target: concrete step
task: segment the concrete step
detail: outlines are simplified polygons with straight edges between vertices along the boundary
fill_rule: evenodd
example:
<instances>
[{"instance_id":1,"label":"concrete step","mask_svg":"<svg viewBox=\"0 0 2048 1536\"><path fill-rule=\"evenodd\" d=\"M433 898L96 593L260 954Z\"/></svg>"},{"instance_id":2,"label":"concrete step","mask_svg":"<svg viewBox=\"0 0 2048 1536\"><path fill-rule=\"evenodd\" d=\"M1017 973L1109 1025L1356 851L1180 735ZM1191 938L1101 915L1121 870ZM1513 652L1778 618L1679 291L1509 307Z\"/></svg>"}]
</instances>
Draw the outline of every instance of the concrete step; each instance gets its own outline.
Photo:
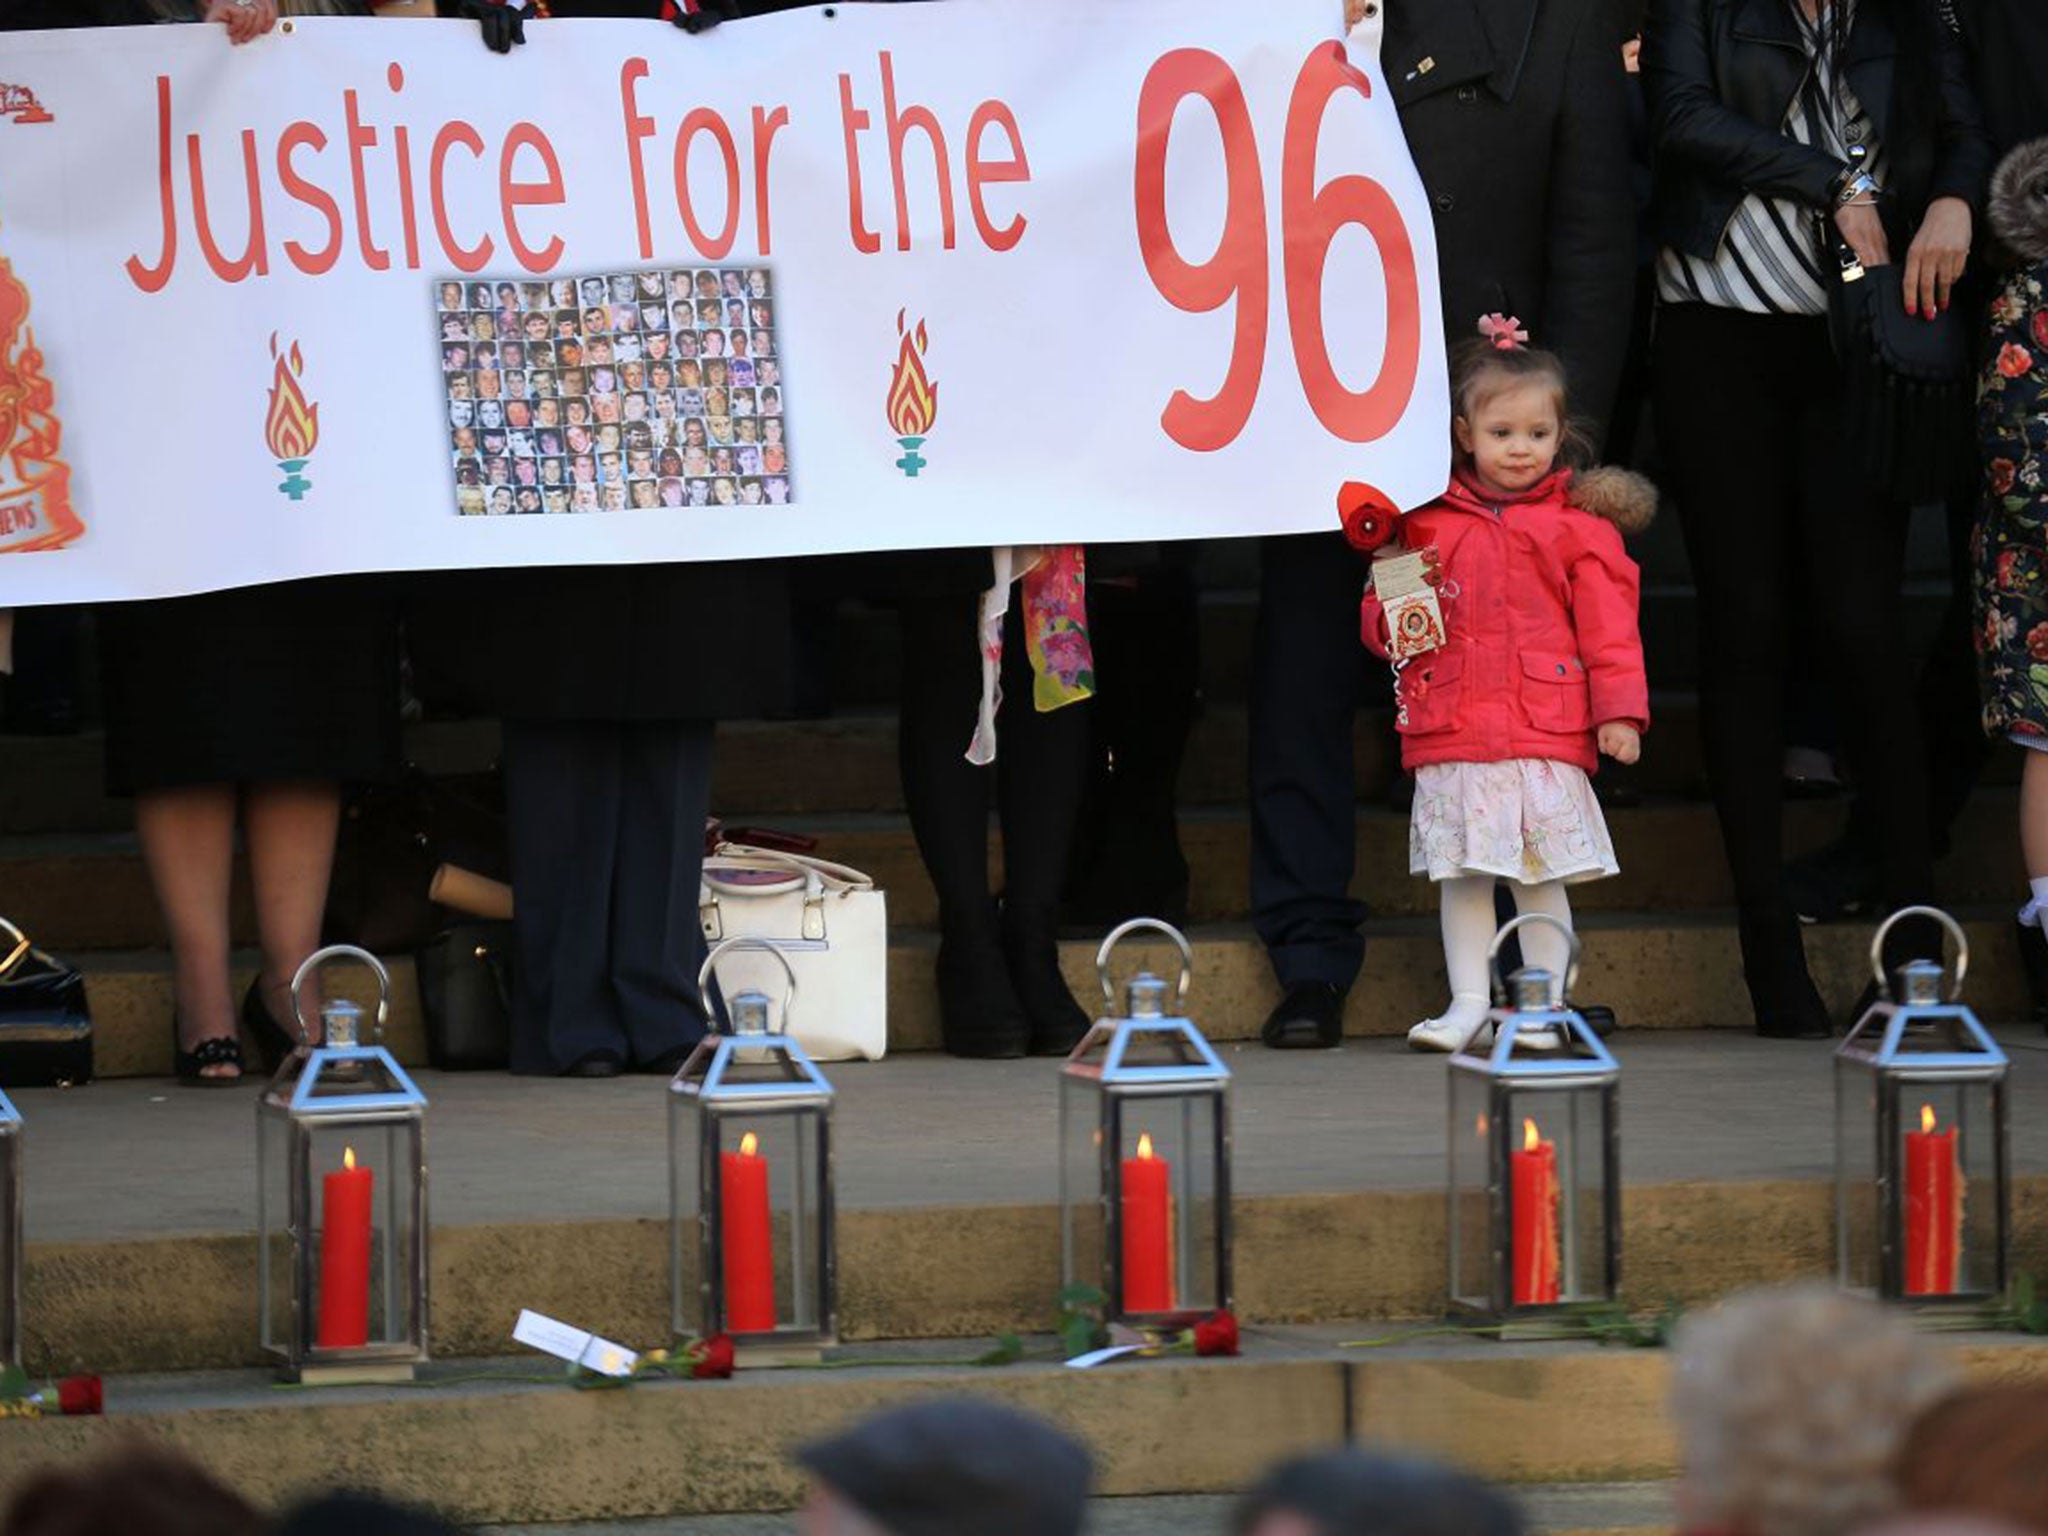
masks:
<instances>
[{"instance_id":1,"label":"concrete step","mask_svg":"<svg viewBox=\"0 0 2048 1536\"><path fill-rule=\"evenodd\" d=\"M121 832L0 837L0 911L58 953L156 947L165 943L160 916L133 836ZM1729 906L1733 899L1712 807L1698 801L1660 800L1608 811L1622 873L1574 889L1574 904L1583 911L1690 913ZM898 813L777 818L776 827L817 837L820 855L864 870L888 893L891 923L905 930L936 925L937 901L904 817ZM1955 828L1952 852L1937 874L1940 899L1961 905L2000 901L2026 889L2015 828L2017 796L2006 788L1981 790ZM1213 808L1188 811L1180 832L1191 872L1190 904L1195 922L1240 920L1248 907L1249 827L1241 812ZM1367 804L1357 814L1354 886L1381 917L1424 917L1436 911L1436 890L1425 880L1409 876L1408 817ZM1838 835L1844 813L1837 802L1808 802L1788 806L1787 847L1797 853ZM238 867L231 919L235 943L254 944L256 933L244 872ZM992 827L989 841L992 882L1001 879L1001 838Z\"/></svg>"},{"instance_id":2,"label":"concrete step","mask_svg":"<svg viewBox=\"0 0 2048 1536\"><path fill-rule=\"evenodd\" d=\"M114 1379L105 1418L52 1419L10 1427L11 1455L0 1462L0 1496L35 1467L101 1453L134 1433L175 1444L260 1501L278 1502L327 1485L364 1482L467 1522L604 1520L789 1509L803 1496L803 1478L789 1460L794 1447L883 1407L938 1392L970 1391L1050 1416L1092 1447L1099 1492L1110 1497L1235 1492L1280 1458L1352 1439L1434 1454L1506 1483L1646 1482L1671 1478L1678 1450L1663 1406L1670 1364L1665 1352L1441 1340L1349 1351L1329 1329L1255 1334L1243 1359L1163 1359L1076 1373L1049 1361L989 1370L919 1363L917 1350L899 1352L901 1363L753 1374L722 1383L643 1383L625 1390L592 1392L515 1377L550 1374L532 1359L455 1370L441 1387L279 1392L259 1373ZM1945 1345L1970 1374L2033 1377L2048 1372L2048 1345L1966 1335ZM1488 1433L1470 1432L1482 1412Z\"/></svg>"},{"instance_id":3,"label":"concrete step","mask_svg":"<svg viewBox=\"0 0 2048 1536\"><path fill-rule=\"evenodd\" d=\"M1731 915L1699 912L1681 917L1588 910L1581 926L1585 947L1578 997L1612 1006L1627 1030L1746 1029L1752 1023ZM80 953L95 1023L97 1071L104 1077L163 1076L171 1070L171 979L167 955L154 951ZM1439 932L1432 918L1414 917L1370 922L1366 970L1347 1001L1346 1034L1357 1037L1394 1037L1441 1008L1446 992ZM1278 994L1262 945L1240 924L1197 927L1193 1013L1216 1040L1252 1040ZM941 1043L935 982L936 935L899 927L889 947L889 1035L891 1051L930 1051ZM2012 920L2000 910L1965 910L1972 951L1970 999L1987 1020L2014 1021L2026 1018L2028 1005ZM1838 1010L1848 1008L1868 978L1866 925L1819 926L1806 932L1808 959L1823 993ZM409 1064L427 1059L415 975L409 956L389 958L395 986L389 1044ZM1092 1011L1100 1006L1093 942L1069 941L1061 947L1062 967L1075 995ZM1160 969L1172 964L1168 951L1139 945L1125 958ZM234 982L238 992L254 974L254 956L238 952Z\"/></svg>"}]
</instances>

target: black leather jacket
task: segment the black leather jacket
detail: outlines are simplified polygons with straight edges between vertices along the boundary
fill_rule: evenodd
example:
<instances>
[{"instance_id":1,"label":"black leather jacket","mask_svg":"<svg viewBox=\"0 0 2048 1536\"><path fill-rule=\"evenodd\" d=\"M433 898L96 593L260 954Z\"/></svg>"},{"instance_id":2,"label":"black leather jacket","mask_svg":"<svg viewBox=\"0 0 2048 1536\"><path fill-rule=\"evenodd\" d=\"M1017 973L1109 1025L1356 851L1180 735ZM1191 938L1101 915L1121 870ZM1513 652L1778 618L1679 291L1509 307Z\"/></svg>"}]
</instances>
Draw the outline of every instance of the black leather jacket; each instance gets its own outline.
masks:
<instances>
[{"instance_id":1,"label":"black leather jacket","mask_svg":"<svg viewBox=\"0 0 2048 1536\"><path fill-rule=\"evenodd\" d=\"M1712 259L1742 198L1750 192L1794 200L1828 210L1845 162L1821 149L1800 144L1781 131L1784 118L1809 69L1790 0L1652 0L1644 31L1642 67L1657 165L1655 221L1659 242L1704 259ZM1925 6L1931 20L1934 0L1862 0L1848 40L1847 74L1857 98L1870 115L1889 164L1883 211L1893 248L1901 248L1934 198L1955 195L1981 208L1993 154L1978 114L1963 50L1945 28L1929 25L1911 39L1911 47L1933 50L1927 67L1931 90L1900 92L1901 37L1892 20L1893 8Z\"/></svg>"}]
</instances>

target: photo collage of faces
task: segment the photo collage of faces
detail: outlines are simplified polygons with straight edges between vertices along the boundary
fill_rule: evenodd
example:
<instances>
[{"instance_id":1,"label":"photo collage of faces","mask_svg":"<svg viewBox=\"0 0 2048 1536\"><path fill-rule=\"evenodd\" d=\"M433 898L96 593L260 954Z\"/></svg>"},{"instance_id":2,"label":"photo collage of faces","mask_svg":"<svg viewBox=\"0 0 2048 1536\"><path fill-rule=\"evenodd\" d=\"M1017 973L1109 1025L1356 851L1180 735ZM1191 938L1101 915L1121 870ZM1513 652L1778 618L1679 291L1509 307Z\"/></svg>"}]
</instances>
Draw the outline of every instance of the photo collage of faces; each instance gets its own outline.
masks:
<instances>
[{"instance_id":1,"label":"photo collage of faces","mask_svg":"<svg viewBox=\"0 0 2048 1536\"><path fill-rule=\"evenodd\" d=\"M789 504L793 496L770 271L759 267L703 267L624 272L540 281L438 281L435 290L457 512L472 515Z\"/></svg>"}]
</instances>

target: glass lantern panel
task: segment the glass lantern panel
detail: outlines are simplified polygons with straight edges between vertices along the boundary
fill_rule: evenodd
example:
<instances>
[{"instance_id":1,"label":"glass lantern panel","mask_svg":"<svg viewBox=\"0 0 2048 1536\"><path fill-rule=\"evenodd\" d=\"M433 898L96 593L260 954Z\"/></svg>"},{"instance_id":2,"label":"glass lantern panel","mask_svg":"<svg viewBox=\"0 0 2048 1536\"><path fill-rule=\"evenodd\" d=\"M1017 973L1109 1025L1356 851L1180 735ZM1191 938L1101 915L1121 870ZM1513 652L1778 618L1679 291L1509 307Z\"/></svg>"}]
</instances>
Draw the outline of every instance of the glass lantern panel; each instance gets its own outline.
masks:
<instances>
[{"instance_id":1,"label":"glass lantern panel","mask_svg":"<svg viewBox=\"0 0 2048 1536\"><path fill-rule=\"evenodd\" d=\"M1607 1155L1610 1140L1611 1086L1534 1086L1508 1087L1502 1131L1508 1138L1505 1214L1507 1302L1512 1308L1611 1300L1612 1252Z\"/></svg>"},{"instance_id":2,"label":"glass lantern panel","mask_svg":"<svg viewBox=\"0 0 2048 1536\"><path fill-rule=\"evenodd\" d=\"M303 1252L310 1312L302 1324L304 1344L314 1349L402 1346L417 1342L422 1331L414 1300L420 1236L415 1223L420 1155L420 1122L404 1118L336 1124L323 1120L297 1121L307 1182L310 1243Z\"/></svg>"},{"instance_id":3,"label":"glass lantern panel","mask_svg":"<svg viewBox=\"0 0 2048 1536\"><path fill-rule=\"evenodd\" d=\"M1893 1079L1888 1086L1894 1100L1897 1143L1890 1153L1898 1181L1895 1236L1898 1259L1899 1294L1907 1298L1982 1297L2002 1289L1998 1269L1999 1165L1993 1084L1979 1081Z\"/></svg>"},{"instance_id":4,"label":"glass lantern panel","mask_svg":"<svg viewBox=\"0 0 2048 1536\"><path fill-rule=\"evenodd\" d=\"M703 1206L699 1173L699 1138L703 1124L694 1094L673 1093L670 1108L670 1203L671 1329L676 1338L705 1331L700 1266Z\"/></svg>"},{"instance_id":5,"label":"glass lantern panel","mask_svg":"<svg viewBox=\"0 0 2048 1536\"><path fill-rule=\"evenodd\" d=\"M1060 1188L1062 1288L1079 1285L1106 1286L1103 1240L1102 1095L1098 1083L1091 1078L1063 1074L1060 1086Z\"/></svg>"},{"instance_id":6,"label":"glass lantern panel","mask_svg":"<svg viewBox=\"0 0 2048 1536\"><path fill-rule=\"evenodd\" d=\"M22 1144L18 1122L0 1122L0 1367L20 1364L21 1342L20 1296L24 1256L22 1248Z\"/></svg>"},{"instance_id":7,"label":"glass lantern panel","mask_svg":"<svg viewBox=\"0 0 2048 1536\"><path fill-rule=\"evenodd\" d=\"M295 1281L298 1237L292 1192L293 1182L291 1122L283 1109L265 1103L258 1114L258 1190L259 1338L263 1350L288 1357L293 1354L296 1331L293 1289Z\"/></svg>"},{"instance_id":8,"label":"glass lantern panel","mask_svg":"<svg viewBox=\"0 0 2048 1536\"><path fill-rule=\"evenodd\" d=\"M1492 1213L1495 1194L1495 1128L1492 1111L1493 1080L1482 1072L1454 1070L1450 1073L1449 1178L1449 1275L1451 1299L1459 1306L1490 1311L1497 1263L1492 1226Z\"/></svg>"},{"instance_id":9,"label":"glass lantern panel","mask_svg":"<svg viewBox=\"0 0 2048 1536\"><path fill-rule=\"evenodd\" d=\"M1111 1091L1114 1187L1105 1206L1112 1216L1116 1286L1108 1286L1112 1308L1129 1317L1216 1308L1223 1305L1221 1210L1217 1183L1223 1097L1216 1093L1119 1095Z\"/></svg>"},{"instance_id":10,"label":"glass lantern panel","mask_svg":"<svg viewBox=\"0 0 2048 1536\"><path fill-rule=\"evenodd\" d=\"M824 1117L814 1109L771 1112L716 1112L717 1198L721 1232L719 1290L724 1331L740 1334L776 1332L815 1333L822 1325L828 1238L821 1182Z\"/></svg>"},{"instance_id":11,"label":"glass lantern panel","mask_svg":"<svg viewBox=\"0 0 2048 1536\"><path fill-rule=\"evenodd\" d=\"M1837 1283L1845 1290L1875 1296L1882 1284L1882 1207L1884 1192L1880 1179L1879 1077L1873 1067L1839 1056L1835 1066L1835 1118Z\"/></svg>"}]
</instances>

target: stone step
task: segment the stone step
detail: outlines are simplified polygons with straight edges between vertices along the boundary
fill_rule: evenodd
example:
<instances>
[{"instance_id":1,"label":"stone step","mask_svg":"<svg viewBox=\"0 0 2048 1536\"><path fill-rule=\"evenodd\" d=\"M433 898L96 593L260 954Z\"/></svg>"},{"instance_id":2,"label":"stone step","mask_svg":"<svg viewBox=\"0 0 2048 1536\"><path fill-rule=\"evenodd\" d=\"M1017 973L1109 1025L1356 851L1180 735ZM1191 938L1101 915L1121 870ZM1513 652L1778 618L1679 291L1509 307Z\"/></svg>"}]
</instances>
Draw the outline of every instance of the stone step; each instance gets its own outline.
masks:
<instances>
[{"instance_id":1,"label":"stone step","mask_svg":"<svg viewBox=\"0 0 2048 1536\"><path fill-rule=\"evenodd\" d=\"M157 947L165 943L160 916L133 836L121 832L0 837L0 911L57 953ZM1733 898L1712 807L1696 801L1656 800L1607 812L1622 874L1575 888L1574 905L1585 912L1695 912L1728 906ZM862 869L888 893L890 922L900 929L929 928L937 923L937 902L904 816L887 813L777 818L775 827L816 837L820 856ZM1952 851L1937 873L1940 899L1962 905L2003 900L2025 889L2012 790L1981 790L1954 830ZM1185 812L1180 833L1191 872L1190 905L1195 922L1239 920L1248 908L1250 831L1244 814L1219 808ZM1356 819L1356 888L1382 917L1427 916L1436 910L1436 891L1426 880L1409 876L1408 817L1383 807L1361 806ZM1797 853L1838 834L1844 812L1837 802L1807 802L1788 806L1787 847ZM254 944L257 935L244 872L238 867L231 919L235 943ZM1001 839L990 829L991 880L1001 881Z\"/></svg>"},{"instance_id":2,"label":"stone step","mask_svg":"<svg viewBox=\"0 0 2048 1536\"><path fill-rule=\"evenodd\" d=\"M1585 948L1578 997L1613 1007L1626 1030L1746 1029L1751 1021L1732 916L1721 912L1671 916L1588 911L1581 926ZM78 954L94 1016L97 1072L109 1078L167 1075L171 1064L171 979L167 955L153 950ZM1380 919L1367 924L1367 968L1347 1001L1346 1034L1359 1037L1393 1037L1441 1008L1446 993L1440 937L1433 919ZM1242 925L1206 925L1195 928L1196 960L1192 1010L1205 1029L1219 1041L1251 1040L1279 994L1262 947ZM889 947L889 1038L891 1051L934 1051L940 1040L934 968L938 943L931 932L898 928ZM2025 1019L2028 1005L2012 920L2000 910L1965 910L1972 951L1970 999L1988 1021ZM1867 981L1868 926L1821 926L1806 931L1808 958L1824 996L1838 1009L1849 1007ZM408 956L389 958L395 986L389 1044L407 1064L427 1059L414 968ZM1093 942L1068 941L1060 949L1066 979L1086 1008L1100 1007ZM1124 958L1160 969L1172 964L1168 950L1136 944ZM233 981L238 993L254 974L254 957L238 951Z\"/></svg>"},{"instance_id":3,"label":"stone step","mask_svg":"<svg viewBox=\"0 0 2048 1536\"><path fill-rule=\"evenodd\" d=\"M790 1509L804 1493L790 1451L880 1408L935 1393L969 1391L1050 1416L1092 1447L1103 1496L1221 1494L1241 1489L1276 1460L1350 1439L1437 1455L1505 1483L1647 1482L1671 1478L1678 1450L1663 1406L1670 1365L1666 1352L1432 1340L1367 1351L1341 1349L1342 1334L1314 1329L1253 1334L1246 1357L1232 1360L1164 1359L1075 1373L1049 1361L989 1370L921 1362L914 1348L895 1355L905 1363L757 1373L720 1383L644 1383L620 1391L577 1391L547 1377L546 1363L531 1359L452 1369L441 1386L280 1392L259 1372L114 1379L105 1418L54 1419L10 1426L10 1455L0 1462L0 1497L38 1467L101 1453L138 1433L196 1456L237 1488L268 1504L334 1484L369 1484L467 1523L601 1520ZM2048 1372L2048 1345L1971 1335L1944 1344L1973 1375L2035 1377ZM1472 1434L1473 1415L1484 1412L1487 1434Z\"/></svg>"}]
</instances>

